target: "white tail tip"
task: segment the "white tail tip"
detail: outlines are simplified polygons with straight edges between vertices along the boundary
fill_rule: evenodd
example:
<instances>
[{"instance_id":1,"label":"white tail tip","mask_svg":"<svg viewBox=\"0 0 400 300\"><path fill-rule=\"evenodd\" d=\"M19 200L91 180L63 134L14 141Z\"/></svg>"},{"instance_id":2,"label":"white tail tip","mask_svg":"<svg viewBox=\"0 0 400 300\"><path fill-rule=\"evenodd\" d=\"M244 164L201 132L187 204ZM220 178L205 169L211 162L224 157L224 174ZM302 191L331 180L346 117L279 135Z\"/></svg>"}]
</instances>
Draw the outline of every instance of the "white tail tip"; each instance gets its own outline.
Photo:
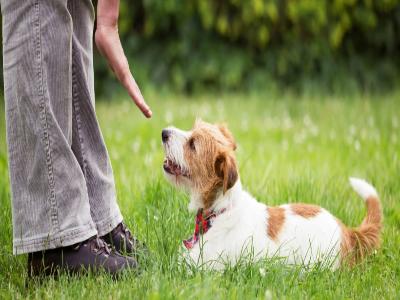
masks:
<instances>
[{"instance_id":1,"label":"white tail tip","mask_svg":"<svg viewBox=\"0 0 400 300\"><path fill-rule=\"evenodd\" d=\"M370 197L378 197L377 192L373 186L364 180L363 179L355 178L350 177L349 180L352 187L361 197L365 200Z\"/></svg>"}]
</instances>

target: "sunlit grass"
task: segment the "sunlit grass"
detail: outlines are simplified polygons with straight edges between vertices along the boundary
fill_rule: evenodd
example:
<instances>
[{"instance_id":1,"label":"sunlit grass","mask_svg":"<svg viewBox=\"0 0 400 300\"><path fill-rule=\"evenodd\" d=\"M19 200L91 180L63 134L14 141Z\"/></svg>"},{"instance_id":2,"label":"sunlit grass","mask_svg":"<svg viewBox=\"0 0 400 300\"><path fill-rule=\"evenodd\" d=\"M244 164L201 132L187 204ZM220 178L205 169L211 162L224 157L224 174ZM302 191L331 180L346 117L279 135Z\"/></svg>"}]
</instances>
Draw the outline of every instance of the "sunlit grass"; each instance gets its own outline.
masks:
<instances>
[{"instance_id":1,"label":"sunlit grass","mask_svg":"<svg viewBox=\"0 0 400 300\"><path fill-rule=\"evenodd\" d=\"M32 282L26 285L25 256L12 257L12 241L11 210L5 152L4 123L0 123L0 197L2 226L0 232L0 297L60 298L121 298L182 299L192 298L226 299L291 297L298 298L399 298L400 276L400 93L395 93L381 97L371 96L355 96L348 99L329 97L308 97L257 95L200 96L193 98L153 93L147 96L154 113L153 120L144 119L129 100L97 103L96 107L113 165L118 192L119 202L126 221L149 247L151 252L140 276L129 274L116 283L106 276L75 278L61 277L58 281L48 280L42 283ZM375 185L382 199L385 217L382 249L364 263L351 270L341 270L333 273L325 270L316 270L306 273L274 264L260 264L229 269L223 273L196 272L192 273L177 266L179 242L191 234L193 218L186 210L188 202L184 194L175 190L164 180L161 168L163 157L160 140L161 128L171 124L186 129L191 128L196 116L210 122L226 122L236 138L238 145L237 154L243 185L259 200L270 205L298 201L320 204L349 225L358 226L365 212L362 200L351 190L347 181L350 175L365 178Z\"/></svg>"}]
</instances>

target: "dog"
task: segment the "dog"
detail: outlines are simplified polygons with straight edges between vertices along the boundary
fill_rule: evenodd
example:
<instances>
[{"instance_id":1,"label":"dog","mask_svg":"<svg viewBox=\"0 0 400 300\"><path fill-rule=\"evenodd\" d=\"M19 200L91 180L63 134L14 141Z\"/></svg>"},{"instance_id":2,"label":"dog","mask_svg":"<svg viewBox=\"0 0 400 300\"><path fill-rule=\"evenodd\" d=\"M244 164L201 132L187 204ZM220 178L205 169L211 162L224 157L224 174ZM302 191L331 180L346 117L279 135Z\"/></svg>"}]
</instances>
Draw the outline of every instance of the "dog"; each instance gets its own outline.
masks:
<instances>
[{"instance_id":1,"label":"dog","mask_svg":"<svg viewBox=\"0 0 400 300\"><path fill-rule=\"evenodd\" d=\"M191 131L185 131L172 127L162 129L162 142L165 154L163 169L168 180L176 186L184 188L190 195L189 210L197 211L194 234L188 239L183 241L185 262L215 270L222 270L228 265L234 266L245 257L254 261L264 258L272 258L277 257L283 260L285 264L308 266L324 264L333 270L345 264L354 265L379 247L382 222L382 213L380 200L374 187L362 179L350 178L350 183L353 188L365 201L367 210L366 216L359 228L349 228L323 208L315 205L298 203L275 206L269 206L259 202L242 188L235 156L236 143L231 133L225 125L211 124L197 119Z\"/></svg>"}]
</instances>

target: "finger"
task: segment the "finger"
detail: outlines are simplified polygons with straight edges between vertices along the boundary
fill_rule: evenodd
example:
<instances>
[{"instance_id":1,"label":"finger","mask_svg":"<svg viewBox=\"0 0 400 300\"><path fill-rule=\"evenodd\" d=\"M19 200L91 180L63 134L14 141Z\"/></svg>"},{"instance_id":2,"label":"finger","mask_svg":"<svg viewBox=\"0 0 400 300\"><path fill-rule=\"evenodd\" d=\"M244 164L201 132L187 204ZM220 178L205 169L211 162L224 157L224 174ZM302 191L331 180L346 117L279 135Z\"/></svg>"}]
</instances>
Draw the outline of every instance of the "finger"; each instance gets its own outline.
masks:
<instances>
[{"instance_id":1,"label":"finger","mask_svg":"<svg viewBox=\"0 0 400 300\"><path fill-rule=\"evenodd\" d=\"M152 112L149 106L147 105L141 92L128 67L126 67L122 73L120 80L122 84L126 89L129 95L133 100L137 106L143 113L147 118L151 117L152 113Z\"/></svg>"},{"instance_id":2,"label":"finger","mask_svg":"<svg viewBox=\"0 0 400 300\"><path fill-rule=\"evenodd\" d=\"M125 63L115 63L114 66L110 63L110 67L118 79L127 91L129 95L133 100L137 106L148 119L152 116L152 112L150 108L146 103L142 94L129 68L128 62Z\"/></svg>"},{"instance_id":3,"label":"finger","mask_svg":"<svg viewBox=\"0 0 400 300\"><path fill-rule=\"evenodd\" d=\"M130 70L128 62L126 58L125 58L122 63L118 63L115 70L120 81L127 90L129 95L134 101L137 106L143 113L146 117L150 118L152 114L150 108L146 103L138 86Z\"/></svg>"},{"instance_id":4,"label":"finger","mask_svg":"<svg viewBox=\"0 0 400 300\"><path fill-rule=\"evenodd\" d=\"M137 106L148 119L152 116L152 112L150 108L145 101L139 88L134 79L132 75L130 75L130 78L126 84L126 88L130 96L134 101Z\"/></svg>"},{"instance_id":5,"label":"finger","mask_svg":"<svg viewBox=\"0 0 400 300\"><path fill-rule=\"evenodd\" d=\"M152 116L152 112L149 107L146 103L138 86L130 70L128 62L125 56L121 56L116 58L111 51L107 57L110 63L110 67L116 76L119 81L120 81L127 91L129 95L134 101L137 106L148 119Z\"/></svg>"}]
</instances>

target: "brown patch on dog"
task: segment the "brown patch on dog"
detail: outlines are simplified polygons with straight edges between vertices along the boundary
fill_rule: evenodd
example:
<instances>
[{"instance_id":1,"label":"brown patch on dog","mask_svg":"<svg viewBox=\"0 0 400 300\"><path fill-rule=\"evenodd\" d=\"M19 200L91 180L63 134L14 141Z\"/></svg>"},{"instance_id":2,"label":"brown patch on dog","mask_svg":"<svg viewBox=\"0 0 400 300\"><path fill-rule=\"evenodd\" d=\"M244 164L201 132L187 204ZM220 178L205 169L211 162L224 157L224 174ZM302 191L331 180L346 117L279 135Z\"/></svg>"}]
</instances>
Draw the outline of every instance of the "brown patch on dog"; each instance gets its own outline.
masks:
<instances>
[{"instance_id":1,"label":"brown patch on dog","mask_svg":"<svg viewBox=\"0 0 400 300\"><path fill-rule=\"evenodd\" d=\"M318 206L309 204L297 203L295 204L291 204L290 206L293 213L301 216L305 218L309 218L314 217L319 213L321 212L321 208Z\"/></svg>"},{"instance_id":2,"label":"brown patch on dog","mask_svg":"<svg viewBox=\"0 0 400 300\"><path fill-rule=\"evenodd\" d=\"M200 120L196 120L192 133L188 140L184 146L184 155L187 162L190 175L190 179L196 189L201 195L204 208L207 209L211 207L220 192L225 193L235 184L239 177L234 151L236 146L232 135L226 127L221 125L214 125L206 123Z\"/></svg>"},{"instance_id":3,"label":"brown patch on dog","mask_svg":"<svg viewBox=\"0 0 400 300\"><path fill-rule=\"evenodd\" d=\"M226 152L222 152L216 157L215 162L214 168L217 175L217 176L223 180L223 193L227 193L225 192L232 187L237 180L238 179L238 175L235 160L233 156Z\"/></svg>"},{"instance_id":4,"label":"brown patch on dog","mask_svg":"<svg viewBox=\"0 0 400 300\"><path fill-rule=\"evenodd\" d=\"M370 197L366 199L367 213L367 214L362 223L361 226L362 227L369 224L374 224L379 225L379 229L381 227L382 217L382 213L381 204L379 198L375 197Z\"/></svg>"},{"instance_id":5,"label":"brown patch on dog","mask_svg":"<svg viewBox=\"0 0 400 300\"><path fill-rule=\"evenodd\" d=\"M349 265L353 265L355 262L354 256L350 255L351 251L354 247L354 245L352 237L352 229L343 224L339 219L336 219L336 220L340 227L342 232L340 248L340 257L341 263L342 265L346 263Z\"/></svg>"},{"instance_id":6,"label":"brown patch on dog","mask_svg":"<svg viewBox=\"0 0 400 300\"><path fill-rule=\"evenodd\" d=\"M340 256L342 265L346 264L352 266L362 260L380 246L380 234L382 226L382 214L381 205L379 199L375 197L371 197L366 200L367 212L366 216L361 224L358 228L349 228L343 224L338 218L337 221L340 226L342 231L341 250Z\"/></svg>"},{"instance_id":7,"label":"brown patch on dog","mask_svg":"<svg viewBox=\"0 0 400 300\"><path fill-rule=\"evenodd\" d=\"M273 240L277 240L279 234L282 228L285 221L285 209L281 207L277 206L279 207L268 207L267 209L269 217L268 218L267 233L269 237Z\"/></svg>"}]
</instances>

